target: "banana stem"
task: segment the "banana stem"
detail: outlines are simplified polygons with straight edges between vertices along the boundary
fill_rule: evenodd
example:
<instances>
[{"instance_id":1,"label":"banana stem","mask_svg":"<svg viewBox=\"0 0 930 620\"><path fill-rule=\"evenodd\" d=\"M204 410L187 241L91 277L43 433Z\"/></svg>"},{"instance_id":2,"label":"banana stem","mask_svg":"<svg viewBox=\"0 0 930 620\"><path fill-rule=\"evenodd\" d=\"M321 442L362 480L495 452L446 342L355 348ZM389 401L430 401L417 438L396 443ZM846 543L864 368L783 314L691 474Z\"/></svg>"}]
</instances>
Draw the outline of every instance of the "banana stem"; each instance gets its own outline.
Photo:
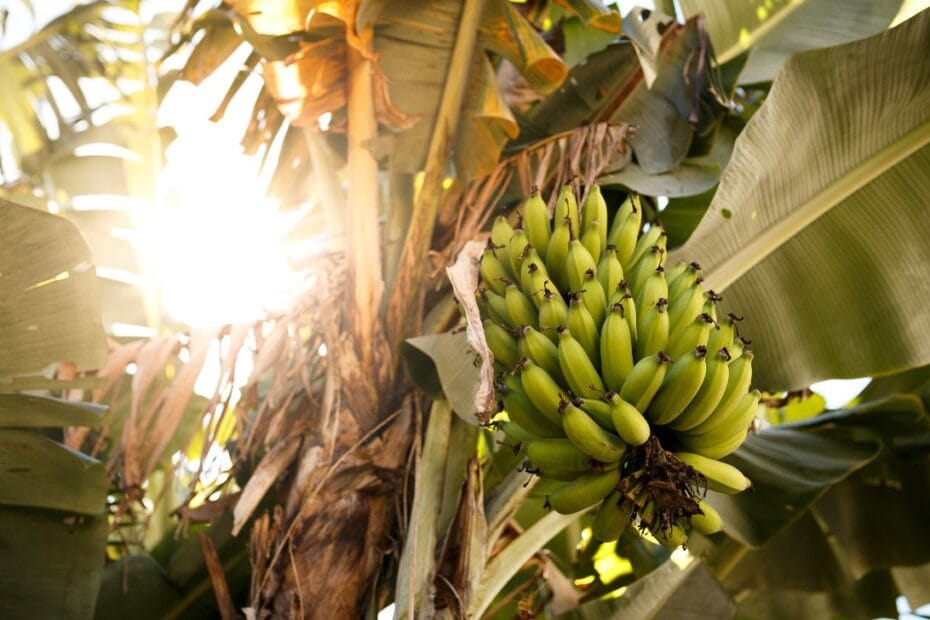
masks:
<instances>
[{"instance_id":1,"label":"banana stem","mask_svg":"<svg viewBox=\"0 0 930 620\"><path fill-rule=\"evenodd\" d=\"M717 581L723 581L743 558L751 548L735 540L730 539L726 544L713 571L714 576Z\"/></svg>"}]
</instances>

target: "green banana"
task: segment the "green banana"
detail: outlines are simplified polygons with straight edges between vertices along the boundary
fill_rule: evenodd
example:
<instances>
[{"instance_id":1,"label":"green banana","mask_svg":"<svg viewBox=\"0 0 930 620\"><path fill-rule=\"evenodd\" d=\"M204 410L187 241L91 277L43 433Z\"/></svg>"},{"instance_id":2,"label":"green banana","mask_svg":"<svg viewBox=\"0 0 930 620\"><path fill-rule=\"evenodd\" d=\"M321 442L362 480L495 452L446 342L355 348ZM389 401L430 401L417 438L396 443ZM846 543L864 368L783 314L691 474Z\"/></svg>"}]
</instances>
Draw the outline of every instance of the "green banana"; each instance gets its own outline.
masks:
<instances>
[{"instance_id":1,"label":"green banana","mask_svg":"<svg viewBox=\"0 0 930 620\"><path fill-rule=\"evenodd\" d=\"M736 450L746 439L752 423L756 416L761 393L757 390L743 396L738 406L725 424L705 433L683 433L679 435L679 440L685 447L694 452L710 458L721 458Z\"/></svg>"},{"instance_id":2,"label":"green banana","mask_svg":"<svg viewBox=\"0 0 930 620\"><path fill-rule=\"evenodd\" d=\"M586 231L590 229L593 222L599 222L600 245L602 249L607 246L608 224L608 208L598 185L594 184L589 190L584 202L581 215L582 219L581 225L583 230Z\"/></svg>"},{"instance_id":3,"label":"green banana","mask_svg":"<svg viewBox=\"0 0 930 620\"><path fill-rule=\"evenodd\" d=\"M683 327L679 327L681 323L670 331L666 352L675 360L679 357L699 346L706 348L711 329L715 325L715 321L710 315L702 313Z\"/></svg>"},{"instance_id":4,"label":"green banana","mask_svg":"<svg viewBox=\"0 0 930 620\"><path fill-rule=\"evenodd\" d=\"M523 390L532 404L547 420L561 426L561 417L559 413L559 407L567 391L563 388L544 370L527 358L523 358L516 364L516 370L519 374Z\"/></svg>"},{"instance_id":5,"label":"green banana","mask_svg":"<svg viewBox=\"0 0 930 620\"><path fill-rule=\"evenodd\" d=\"M607 306L607 301L602 288L596 277L594 270L589 269L585 274L583 286L578 292L585 305L588 309L596 325L601 325L606 314Z\"/></svg>"},{"instance_id":6,"label":"green banana","mask_svg":"<svg viewBox=\"0 0 930 620\"><path fill-rule=\"evenodd\" d=\"M598 399L575 398L571 403L581 409L603 428L610 431L614 430L610 405L605 401Z\"/></svg>"},{"instance_id":7,"label":"green banana","mask_svg":"<svg viewBox=\"0 0 930 620\"><path fill-rule=\"evenodd\" d=\"M532 467L540 470L540 475L546 476L546 470L565 470L577 472L600 471L604 469L603 465L578 449L570 440L561 438L529 440L523 444L523 449Z\"/></svg>"},{"instance_id":8,"label":"green banana","mask_svg":"<svg viewBox=\"0 0 930 620\"><path fill-rule=\"evenodd\" d=\"M625 282L621 282L620 287L628 291L620 296L616 303L620 304L623 310L623 314L630 330L631 341L635 344L638 339L638 311L632 296L629 292Z\"/></svg>"},{"instance_id":9,"label":"green banana","mask_svg":"<svg viewBox=\"0 0 930 620\"><path fill-rule=\"evenodd\" d=\"M479 268L480 274L484 282L490 289L498 294L503 295L506 287L506 281L509 279L507 273L495 254L495 248L489 243L482 255Z\"/></svg>"},{"instance_id":10,"label":"green banana","mask_svg":"<svg viewBox=\"0 0 930 620\"><path fill-rule=\"evenodd\" d=\"M540 413L527 396L523 388L521 380L515 375L509 373L504 376L504 383L498 388L504 407L510 419L533 435L543 438L562 437L564 436L561 426L555 424Z\"/></svg>"},{"instance_id":11,"label":"green banana","mask_svg":"<svg viewBox=\"0 0 930 620\"><path fill-rule=\"evenodd\" d=\"M702 308L702 312L708 314L716 321L717 317L716 308L717 303L723 298L712 290L710 290L705 293L705 302Z\"/></svg>"},{"instance_id":12,"label":"green banana","mask_svg":"<svg viewBox=\"0 0 930 620\"><path fill-rule=\"evenodd\" d=\"M614 491L620 479L620 469L612 469L602 472L597 472L581 475L576 480L564 484L555 489L547 498L547 504L558 513L565 514L572 514L586 509L600 501Z\"/></svg>"},{"instance_id":13,"label":"green banana","mask_svg":"<svg viewBox=\"0 0 930 620\"><path fill-rule=\"evenodd\" d=\"M634 298L635 303L638 308L648 308L656 304L659 299L668 299L668 294L663 267L659 266L644 280L640 282L640 285L638 289L634 287Z\"/></svg>"},{"instance_id":14,"label":"green banana","mask_svg":"<svg viewBox=\"0 0 930 620\"><path fill-rule=\"evenodd\" d=\"M527 245L529 245L529 240L527 235L522 228L515 229L508 243L507 249L511 262L511 267L515 278L521 273L521 267Z\"/></svg>"},{"instance_id":15,"label":"green banana","mask_svg":"<svg viewBox=\"0 0 930 620\"><path fill-rule=\"evenodd\" d=\"M704 500L699 500L698 502L701 514L692 515L690 520L691 526L695 531L703 535L709 535L722 531L724 526L723 521L719 513Z\"/></svg>"},{"instance_id":16,"label":"green banana","mask_svg":"<svg viewBox=\"0 0 930 620\"><path fill-rule=\"evenodd\" d=\"M736 334L736 322L740 319L732 313L728 313L726 317L717 323L716 329L712 329L708 340L707 347L710 354L714 354L723 348L731 347L733 341Z\"/></svg>"},{"instance_id":17,"label":"green banana","mask_svg":"<svg viewBox=\"0 0 930 620\"><path fill-rule=\"evenodd\" d=\"M671 360L665 353L659 353L640 359L633 368L620 390L620 397L625 401L633 405L640 412L646 411L653 398L660 387L668 370Z\"/></svg>"},{"instance_id":18,"label":"green banana","mask_svg":"<svg viewBox=\"0 0 930 620\"><path fill-rule=\"evenodd\" d=\"M691 353L678 358L670 367L658 392L645 413L651 422L661 425L667 424L675 419L687 406L699 391L704 380L706 372L706 365L705 361L706 349L702 346L698 346Z\"/></svg>"},{"instance_id":19,"label":"green banana","mask_svg":"<svg viewBox=\"0 0 930 620\"><path fill-rule=\"evenodd\" d=\"M675 549L685 544L687 540L687 533L680 525L673 525L665 529L649 530L661 545L666 548Z\"/></svg>"},{"instance_id":20,"label":"green banana","mask_svg":"<svg viewBox=\"0 0 930 620\"><path fill-rule=\"evenodd\" d=\"M642 287L645 281L658 267L663 266L663 254L659 246L652 246L645 254L641 256L634 265L625 271L627 281L629 282L635 297Z\"/></svg>"},{"instance_id":21,"label":"green banana","mask_svg":"<svg viewBox=\"0 0 930 620\"><path fill-rule=\"evenodd\" d=\"M579 215L579 210L574 190L570 185L565 185L560 191L555 208L554 218L557 223L567 218L567 223L574 236L580 234L581 229Z\"/></svg>"},{"instance_id":22,"label":"green banana","mask_svg":"<svg viewBox=\"0 0 930 620\"><path fill-rule=\"evenodd\" d=\"M516 323L511 319L508 311L506 301L504 297L490 290L485 290L483 296L490 311L489 314L493 320L501 324L511 327L516 327Z\"/></svg>"},{"instance_id":23,"label":"green banana","mask_svg":"<svg viewBox=\"0 0 930 620\"><path fill-rule=\"evenodd\" d=\"M582 301L579 293L570 293L569 298L569 305L565 324L571 334L583 347L592 364L596 367L600 364L599 334L598 325L587 307Z\"/></svg>"},{"instance_id":24,"label":"green banana","mask_svg":"<svg viewBox=\"0 0 930 620\"><path fill-rule=\"evenodd\" d=\"M554 288L547 272L544 266L541 262L539 264L532 262L526 268L530 286L527 294L536 307L540 308L545 298L545 293L547 288Z\"/></svg>"},{"instance_id":25,"label":"green banana","mask_svg":"<svg viewBox=\"0 0 930 620\"><path fill-rule=\"evenodd\" d=\"M513 368L520 356L518 352L517 343L509 331L502 327L494 323L489 319L484 319L483 324L486 342L493 355L495 360L499 361L505 368Z\"/></svg>"},{"instance_id":26,"label":"green banana","mask_svg":"<svg viewBox=\"0 0 930 620\"><path fill-rule=\"evenodd\" d=\"M661 251L664 245L661 240L665 233L664 229L658 223L653 223L645 233L641 235L637 241L630 259L630 265L635 265L638 260L654 246L659 246ZM627 270L627 264L624 262L624 269Z\"/></svg>"},{"instance_id":27,"label":"green banana","mask_svg":"<svg viewBox=\"0 0 930 620\"><path fill-rule=\"evenodd\" d=\"M551 282L547 285L544 284L543 291L543 300L539 308L539 330L553 342L557 342L558 338L556 330L559 326L566 325L568 308L562 296L556 291L551 290Z\"/></svg>"},{"instance_id":28,"label":"green banana","mask_svg":"<svg viewBox=\"0 0 930 620\"><path fill-rule=\"evenodd\" d=\"M548 269L556 285L563 290L570 288L568 280L566 263L571 237L570 229L566 220L557 220L546 249L545 261Z\"/></svg>"},{"instance_id":29,"label":"green banana","mask_svg":"<svg viewBox=\"0 0 930 620\"><path fill-rule=\"evenodd\" d=\"M699 272L701 268L699 264L695 262L691 262L686 264L684 269L680 271L676 270L676 274L668 279L669 291L670 297L678 297L682 295L684 291L693 287L700 282Z\"/></svg>"},{"instance_id":30,"label":"green banana","mask_svg":"<svg viewBox=\"0 0 930 620\"><path fill-rule=\"evenodd\" d=\"M632 508L619 491L614 491L601 502L591 526L593 539L603 543L610 542L617 540L630 522L632 515Z\"/></svg>"},{"instance_id":31,"label":"green banana","mask_svg":"<svg viewBox=\"0 0 930 620\"><path fill-rule=\"evenodd\" d=\"M681 323L686 323L696 316L701 313L704 303L704 294L700 284L696 284L691 287L684 289L680 295L673 296L671 291L669 291L669 316L671 325L677 325Z\"/></svg>"},{"instance_id":32,"label":"green banana","mask_svg":"<svg viewBox=\"0 0 930 620\"><path fill-rule=\"evenodd\" d=\"M617 303L612 306L611 310L602 327L600 335L600 351L601 373L605 386L610 390L618 391L621 387L626 378L632 370L634 363L632 352L633 348L629 326L625 318L622 304Z\"/></svg>"},{"instance_id":33,"label":"green banana","mask_svg":"<svg viewBox=\"0 0 930 620\"><path fill-rule=\"evenodd\" d=\"M668 301L661 297L656 304L648 308L638 316L637 335L635 346L636 357L641 359L663 350L667 344L669 328L669 321L666 309Z\"/></svg>"},{"instance_id":34,"label":"green banana","mask_svg":"<svg viewBox=\"0 0 930 620\"><path fill-rule=\"evenodd\" d=\"M572 335L566 327L560 327L558 331L559 335L559 360L563 375L569 387L576 396L587 398L596 398L603 394L604 388L600 375L583 347Z\"/></svg>"},{"instance_id":35,"label":"green banana","mask_svg":"<svg viewBox=\"0 0 930 620\"><path fill-rule=\"evenodd\" d=\"M515 452L521 448L523 443L531 440L538 439L535 435L528 431L512 420L500 419L495 419L492 425L503 432L507 441L506 445L514 449Z\"/></svg>"},{"instance_id":36,"label":"green banana","mask_svg":"<svg viewBox=\"0 0 930 620\"><path fill-rule=\"evenodd\" d=\"M605 299L613 294L624 277L623 269L617 256L616 246L612 245L608 245L602 255L598 263L596 276L605 294Z\"/></svg>"},{"instance_id":37,"label":"green banana","mask_svg":"<svg viewBox=\"0 0 930 620\"><path fill-rule=\"evenodd\" d=\"M517 358L525 357L530 359L545 371L560 384L565 383L563 378L559 363L558 348L551 340L531 326L524 325L518 329L517 352Z\"/></svg>"},{"instance_id":38,"label":"green banana","mask_svg":"<svg viewBox=\"0 0 930 620\"><path fill-rule=\"evenodd\" d=\"M626 444L617 436L601 427L585 412L568 401L563 401L560 407L563 430L570 441L580 450L598 461L609 463L619 461L624 455L626 451Z\"/></svg>"},{"instance_id":39,"label":"green banana","mask_svg":"<svg viewBox=\"0 0 930 620\"><path fill-rule=\"evenodd\" d=\"M649 423L636 407L624 400L615 392L609 391L605 396L610 408L611 418L613 427L624 442L632 446L641 445L647 441L651 433L651 429Z\"/></svg>"},{"instance_id":40,"label":"green banana","mask_svg":"<svg viewBox=\"0 0 930 620\"><path fill-rule=\"evenodd\" d=\"M595 220L583 232L580 239L582 244L589 252L596 264L600 257L603 249L601 237L602 237L601 230L603 227L600 222Z\"/></svg>"},{"instance_id":41,"label":"green banana","mask_svg":"<svg viewBox=\"0 0 930 620\"><path fill-rule=\"evenodd\" d=\"M707 368L704 381L698 393L682 413L668 425L673 429L679 431L685 431L698 425L710 416L722 398L727 386L729 375L729 354L726 348L721 348L707 363Z\"/></svg>"},{"instance_id":42,"label":"green banana","mask_svg":"<svg viewBox=\"0 0 930 620\"><path fill-rule=\"evenodd\" d=\"M700 455L688 452L674 452L674 456L694 469L706 479L707 489L728 494L735 494L747 489L751 486L751 481L738 469L726 463Z\"/></svg>"},{"instance_id":43,"label":"green banana","mask_svg":"<svg viewBox=\"0 0 930 620\"><path fill-rule=\"evenodd\" d=\"M699 434L708 432L727 422L730 418L731 414L738 406L741 400L746 394L750 387L752 374L751 367L753 356L751 351L747 351L739 358L730 362L728 382L726 389L717 406L711 414L700 424L690 429L688 433Z\"/></svg>"},{"instance_id":44,"label":"green banana","mask_svg":"<svg viewBox=\"0 0 930 620\"><path fill-rule=\"evenodd\" d=\"M516 326L529 325L534 327L538 327L536 309L530 300L513 281L506 288L504 299L506 304L507 313L511 320Z\"/></svg>"},{"instance_id":45,"label":"green banana","mask_svg":"<svg viewBox=\"0 0 930 620\"><path fill-rule=\"evenodd\" d=\"M587 248L577 239L573 239L569 244L569 248L566 259L566 272L570 290L578 291L584 288L586 279L586 272L590 269L592 273L596 273L596 263Z\"/></svg>"},{"instance_id":46,"label":"green banana","mask_svg":"<svg viewBox=\"0 0 930 620\"><path fill-rule=\"evenodd\" d=\"M625 270L632 266L632 258L642 225L642 209L639 196L632 195L622 204L614 218L614 222L608 234L608 243L617 246L618 258Z\"/></svg>"},{"instance_id":47,"label":"green banana","mask_svg":"<svg viewBox=\"0 0 930 620\"><path fill-rule=\"evenodd\" d=\"M538 191L532 191L530 196L524 204L523 211L523 222L530 244L543 251L547 248L551 233L550 222L548 207Z\"/></svg>"}]
</instances>

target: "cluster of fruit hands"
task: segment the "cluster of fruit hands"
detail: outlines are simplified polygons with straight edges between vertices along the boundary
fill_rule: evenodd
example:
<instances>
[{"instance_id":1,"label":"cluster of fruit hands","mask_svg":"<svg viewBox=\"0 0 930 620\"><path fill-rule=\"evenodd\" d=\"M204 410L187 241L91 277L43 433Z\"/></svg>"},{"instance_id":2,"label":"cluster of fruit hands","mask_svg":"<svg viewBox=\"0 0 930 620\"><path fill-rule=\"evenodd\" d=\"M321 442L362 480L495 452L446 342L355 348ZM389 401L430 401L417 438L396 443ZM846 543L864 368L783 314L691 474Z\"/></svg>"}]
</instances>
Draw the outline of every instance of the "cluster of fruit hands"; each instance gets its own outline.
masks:
<instances>
[{"instance_id":1,"label":"cluster of fruit hands","mask_svg":"<svg viewBox=\"0 0 930 620\"><path fill-rule=\"evenodd\" d=\"M501 409L492 422L502 430L510 445L525 456L524 469L551 483L546 503L559 513L575 513L599 504L592 526L593 537L603 542L615 541L630 523L650 532L660 543L674 548L685 543L691 530L708 535L724 528L720 515L703 499L707 489L733 494L749 488L751 482L737 469L718 460L736 450L746 438L756 416L761 393L750 390L752 353L738 328L739 317L730 314L718 320L716 307L721 297L702 288L698 264L682 262L666 271L666 234L659 224L644 224L640 197L631 194L612 214L598 186L590 186L581 206L571 185L559 192L552 214L543 198L535 190L522 206L516 229L502 216L497 218L481 260L478 298L487 344L494 357Z\"/></svg>"}]
</instances>

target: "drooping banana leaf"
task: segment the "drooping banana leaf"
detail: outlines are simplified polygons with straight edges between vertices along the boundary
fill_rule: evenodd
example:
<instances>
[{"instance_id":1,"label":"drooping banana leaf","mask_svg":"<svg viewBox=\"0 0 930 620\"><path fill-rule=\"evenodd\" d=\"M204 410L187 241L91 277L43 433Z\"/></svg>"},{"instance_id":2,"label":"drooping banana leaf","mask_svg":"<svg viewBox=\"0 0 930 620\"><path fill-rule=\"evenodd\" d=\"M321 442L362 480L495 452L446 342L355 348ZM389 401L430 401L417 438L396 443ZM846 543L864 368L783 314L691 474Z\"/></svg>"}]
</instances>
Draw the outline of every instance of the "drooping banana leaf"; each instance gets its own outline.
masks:
<instances>
[{"instance_id":1,"label":"drooping banana leaf","mask_svg":"<svg viewBox=\"0 0 930 620\"><path fill-rule=\"evenodd\" d=\"M841 44L881 32L891 23L903 2L899 0L769 0L681 0L681 7L687 17L701 13L705 15L708 30L719 62L725 63L750 50L749 58L739 78L742 83L752 83L772 80L783 63L795 52Z\"/></svg>"},{"instance_id":2,"label":"drooping banana leaf","mask_svg":"<svg viewBox=\"0 0 930 620\"><path fill-rule=\"evenodd\" d=\"M733 156L705 218L688 241L670 260L685 258L703 264L706 287L724 292L726 307L746 316L742 331L756 342L755 385L771 389L799 388L822 378L860 377L930 363L930 309L926 284L930 279L930 218L926 217L925 200L930 191L930 93L930 12L925 12L896 28L865 41L799 54L786 64L765 102L737 140Z\"/></svg>"}]
</instances>

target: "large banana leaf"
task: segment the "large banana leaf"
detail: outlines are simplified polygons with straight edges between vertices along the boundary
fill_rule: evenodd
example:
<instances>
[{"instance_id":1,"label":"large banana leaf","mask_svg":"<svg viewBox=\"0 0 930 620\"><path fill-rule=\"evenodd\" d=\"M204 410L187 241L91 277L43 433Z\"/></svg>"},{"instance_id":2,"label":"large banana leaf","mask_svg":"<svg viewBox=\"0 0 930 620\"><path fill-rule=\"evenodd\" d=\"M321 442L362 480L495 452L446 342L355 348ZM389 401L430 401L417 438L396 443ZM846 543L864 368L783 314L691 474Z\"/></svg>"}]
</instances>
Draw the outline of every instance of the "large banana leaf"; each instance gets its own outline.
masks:
<instances>
[{"instance_id":1,"label":"large banana leaf","mask_svg":"<svg viewBox=\"0 0 930 620\"><path fill-rule=\"evenodd\" d=\"M681 7L687 17L703 12L706 17L707 28L719 62L726 63L749 50L749 57L740 77L740 82L749 83L772 80L781 66L793 53L847 42L880 32L891 23L902 3L900 0L773 0L681 0Z\"/></svg>"},{"instance_id":2,"label":"large banana leaf","mask_svg":"<svg viewBox=\"0 0 930 620\"><path fill-rule=\"evenodd\" d=\"M926 284L930 279L930 223L924 203L930 192L930 42L930 12L925 12L897 28L864 41L800 54L789 61L775 82L769 96L738 139L731 159L709 211L686 245L669 260L684 258L702 263L707 286L725 292L727 307L745 315L744 332L756 341L756 385L765 388L797 388L826 377L859 377L930 363L930 291Z\"/></svg>"}]
</instances>

